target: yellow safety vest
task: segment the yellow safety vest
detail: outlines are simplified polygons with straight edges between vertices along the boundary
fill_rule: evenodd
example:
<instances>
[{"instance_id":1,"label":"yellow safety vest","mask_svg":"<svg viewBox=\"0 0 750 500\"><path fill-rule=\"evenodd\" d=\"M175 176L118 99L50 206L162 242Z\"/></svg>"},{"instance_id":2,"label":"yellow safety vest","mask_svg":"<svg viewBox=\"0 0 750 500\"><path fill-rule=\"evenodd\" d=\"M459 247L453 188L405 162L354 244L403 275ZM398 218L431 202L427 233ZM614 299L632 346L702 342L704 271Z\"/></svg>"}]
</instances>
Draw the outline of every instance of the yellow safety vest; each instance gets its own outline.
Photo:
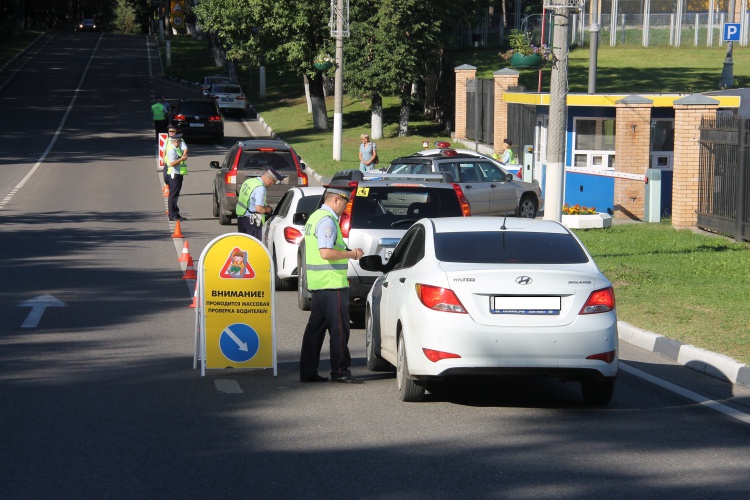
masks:
<instances>
[{"instance_id":1,"label":"yellow safety vest","mask_svg":"<svg viewBox=\"0 0 750 500\"><path fill-rule=\"evenodd\" d=\"M318 244L318 240L315 234L315 228L324 217L328 217L333 220L337 229L337 235L334 249L345 250L346 246L339 226L330 212L324 209L317 209L309 218L305 227L306 265L307 286L309 290L332 289L348 288L347 272L348 268L348 259L332 260L326 260L321 257Z\"/></svg>"},{"instance_id":2,"label":"yellow safety vest","mask_svg":"<svg viewBox=\"0 0 750 500\"><path fill-rule=\"evenodd\" d=\"M151 106L154 121L161 121L167 119L165 111L164 105L159 102L157 102Z\"/></svg>"},{"instance_id":3,"label":"yellow safety vest","mask_svg":"<svg viewBox=\"0 0 750 500\"><path fill-rule=\"evenodd\" d=\"M168 162L170 148L176 150L178 158L179 156L180 158L183 154L181 147L177 147L172 144L170 139L165 152L165 160ZM186 161L183 161L178 164L179 166L179 174L184 176L188 173L187 169L187 165ZM168 175L171 175L176 172L174 166L169 165L167 172Z\"/></svg>"},{"instance_id":4,"label":"yellow safety vest","mask_svg":"<svg viewBox=\"0 0 750 500\"><path fill-rule=\"evenodd\" d=\"M254 177L246 180L242 185L240 189L240 193L238 198L236 212L238 217L244 216L249 210L248 204L251 195L254 190L264 184L263 181L260 177ZM258 214L262 216L262 223L265 223L265 214ZM263 204L265 205L266 199L264 196ZM252 211L254 213L254 207Z\"/></svg>"}]
</instances>

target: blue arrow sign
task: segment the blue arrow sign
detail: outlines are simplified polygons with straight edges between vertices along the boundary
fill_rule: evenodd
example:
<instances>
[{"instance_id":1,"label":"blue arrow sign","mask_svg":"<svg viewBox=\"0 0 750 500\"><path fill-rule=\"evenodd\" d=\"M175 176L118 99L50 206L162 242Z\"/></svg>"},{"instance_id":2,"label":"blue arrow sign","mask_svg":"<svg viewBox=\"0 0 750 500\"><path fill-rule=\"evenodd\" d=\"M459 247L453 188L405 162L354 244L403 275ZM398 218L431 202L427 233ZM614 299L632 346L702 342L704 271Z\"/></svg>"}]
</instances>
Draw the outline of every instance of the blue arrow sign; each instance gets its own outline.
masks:
<instances>
[{"instance_id":1,"label":"blue arrow sign","mask_svg":"<svg viewBox=\"0 0 750 500\"><path fill-rule=\"evenodd\" d=\"M740 37L741 23L726 23L724 26L723 41L728 42L740 42Z\"/></svg>"},{"instance_id":2,"label":"blue arrow sign","mask_svg":"<svg viewBox=\"0 0 750 500\"><path fill-rule=\"evenodd\" d=\"M219 339L219 345L223 355L231 361L239 363L248 361L256 355L259 349L260 344L260 340L258 335L253 328L247 325L239 323L228 326L223 331Z\"/></svg>"}]
</instances>

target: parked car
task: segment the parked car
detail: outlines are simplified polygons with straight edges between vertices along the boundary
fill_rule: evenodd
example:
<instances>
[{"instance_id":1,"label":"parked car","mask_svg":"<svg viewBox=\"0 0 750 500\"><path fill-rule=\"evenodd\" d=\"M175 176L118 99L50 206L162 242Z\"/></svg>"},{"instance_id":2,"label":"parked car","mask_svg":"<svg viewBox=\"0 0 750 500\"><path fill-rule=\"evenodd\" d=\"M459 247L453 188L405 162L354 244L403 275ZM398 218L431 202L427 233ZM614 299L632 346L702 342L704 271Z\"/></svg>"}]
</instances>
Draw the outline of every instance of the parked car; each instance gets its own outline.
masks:
<instances>
[{"instance_id":1,"label":"parked car","mask_svg":"<svg viewBox=\"0 0 750 500\"><path fill-rule=\"evenodd\" d=\"M543 200L540 187L535 184L522 181L506 171L500 162L480 153L473 152L467 153L449 149L441 149L436 152L419 152L409 156L394 159L386 171L390 173L410 173L447 172L451 174L456 182L460 184L470 204L473 215L505 215L512 214L520 217L535 218L539 209L543 207Z\"/></svg>"},{"instance_id":2,"label":"parked car","mask_svg":"<svg viewBox=\"0 0 750 500\"><path fill-rule=\"evenodd\" d=\"M226 75L209 75L204 77L203 81L201 84L201 97L210 97L211 88L214 84L223 83L231 83L232 79Z\"/></svg>"},{"instance_id":3,"label":"parked car","mask_svg":"<svg viewBox=\"0 0 750 500\"><path fill-rule=\"evenodd\" d=\"M220 111L215 101L209 98L186 98L180 100L175 109L172 119L172 123L179 128L185 138L203 138L208 137L213 138L217 144L222 144L224 139L224 121Z\"/></svg>"},{"instance_id":4,"label":"parked car","mask_svg":"<svg viewBox=\"0 0 750 500\"><path fill-rule=\"evenodd\" d=\"M349 248L362 248L366 254L378 254L387 262L396 245L411 224L424 217L458 217L471 215L469 206L459 186L442 181L443 175L433 174L424 176L412 175L395 175L380 174L379 178L362 178L360 171L352 171L339 177L334 176L332 183L351 187L353 195L339 222L343 237ZM350 311L353 321L362 322L367 294L378 276L377 272L371 272L361 269L357 261L350 260L348 268ZM311 295L307 287L305 271L305 249L303 240L298 251L298 306L303 310L310 310ZM378 176L374 173L367 175Z\"/></svg>"},{"instance_id":5,"label":"parked car","mask_svg":"<svg viewBox=\"0 0 750 500\"><path fill-rule=\"evenodd\" d=\"M228 112L237 112L243 116L247 116L249 104L239 84L233 83L216 83L212 85L210 92L210 98L215 99L220 110L226 114Z\"/></svg>"},{"instance_id":6,"label":"parked car","mask_svg":"<svg viewBox=\"0 0 750 500\"><path fill-rule=\"evenodd\" d=\"M75 31L80 32L93 32L97 31L97 27L95 21L92 19L82 19L76 26Z\"/></svg>"},{"instance_id":7,"label":"parked car","mask_svg":"<svg viewBox=\"0 0 750 500\"><path fill-rule=\"evenodd\" d=\"M236 216L236 205L239 189L246 178L261 176L270 166L287 177L279 184L272 185L267 188L267 202L274 207L289 189L296 186L303 187L308 186L308 176L304 171L306 167L292 147L284 141L271 139L237 141L230 149L222 162L210 161L210 168L218 169L213 181L212 215L219 218L220 225L229 225Z\"/></svg>"},{"instance_id":8,"label":"parked car","mask_svg":"<svg viewBox=\"0 0 750 500\"><path fill-rule=\"evenodd\" d=\"M368 368L377 372L395 366L397 385L402 401L420 401L431 382L469 375L541 375L579 381L585 402L605 405L612 397L618 370L618 338L614 291L612 285L597 267L588 251L573 233L555 221L485 218L487 217L420 219L403 237L388 261L376 254L360 258L360 266L370 271L383 273L376 281L367 297L366 314L366 356Z\"/></svg>"},{"instance_id":9,"label":"parked car","mask_svg":"<svg viewBox=\"0 0 750 500\"><path fill-rule=\"evenodd\" d=\"M276 272L275 279L275 289L280 290L291 288L298 276L297 259L298 247L304 236L304 225L294 223L293 218L296 213L301 213L308 216L320 206L320 198L325 188L316 186L314 187L291 187L283 196L268 219L263 227L263 242L271 255Z\"/></svg>"}]
</instances>

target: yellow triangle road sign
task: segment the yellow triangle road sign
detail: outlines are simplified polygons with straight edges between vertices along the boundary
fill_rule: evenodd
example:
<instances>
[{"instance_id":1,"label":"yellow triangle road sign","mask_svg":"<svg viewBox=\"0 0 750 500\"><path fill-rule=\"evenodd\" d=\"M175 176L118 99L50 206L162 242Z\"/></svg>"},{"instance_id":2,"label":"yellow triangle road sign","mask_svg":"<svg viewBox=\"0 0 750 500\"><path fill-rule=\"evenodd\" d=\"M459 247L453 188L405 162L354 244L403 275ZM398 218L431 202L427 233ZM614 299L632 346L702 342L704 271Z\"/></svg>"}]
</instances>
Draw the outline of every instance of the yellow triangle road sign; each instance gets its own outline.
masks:
<instances>
[{"instance_id":1,"label":"yellow triangle road sign","mask_svg":"<svg viewBox=\"0 0 750 500\"><path fill-rule=\"evenodd\" d=\"M172 13L183 13L184 11L181 2L175 2L172 7Z\"/></svg>"}]
</instances>

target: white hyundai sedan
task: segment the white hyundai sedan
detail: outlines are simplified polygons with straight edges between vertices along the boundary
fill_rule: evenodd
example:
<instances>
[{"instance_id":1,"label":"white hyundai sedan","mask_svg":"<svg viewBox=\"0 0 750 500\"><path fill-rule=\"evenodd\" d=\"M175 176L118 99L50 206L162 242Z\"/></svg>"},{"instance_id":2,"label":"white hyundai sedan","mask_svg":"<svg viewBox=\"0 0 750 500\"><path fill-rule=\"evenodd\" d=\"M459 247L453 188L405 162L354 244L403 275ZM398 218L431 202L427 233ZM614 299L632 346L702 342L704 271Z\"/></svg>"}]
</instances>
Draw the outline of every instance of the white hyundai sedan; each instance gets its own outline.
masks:
<instances>
[{"instance_id":1,"label":"white hyundai sedan","mask_svg":"<svg viewBox=\"0 0 750 500\"><path fill-rule=\"evenodd\" d=\"M320 187L292 187L283 196L266 222L263 227L263 243L271 254L276 271L275 286L278 291L291 288L298 276L297 261L297 253L299 245L304 235L304 226L293 223L293 216L297 213L304 213L308 215L317 209L320 203L320 198L326 188Z\"/></svg>"},{"instance_id":2,"label":"white hyundai sedan","mask_svg":"<svg viewBox=\"0 0 750 500\"><path fill-rule=\"evenodd\" d=\"M599 270L588 251L574 234L557 222L522 218L472 217L461 218L422 219L413 225L400 241L386 265L379 255L365 256L359 262L363 269L382 272L367 297L366 313L366 355L368 368L376 372L396 366L397 384L402 401L421 401L428 381L468 375L540 375L580 381L584 401L594 404L607 404L612 397L618 370L618 338L614 291L611 283Z\"/></svg>"}]
</instances>

